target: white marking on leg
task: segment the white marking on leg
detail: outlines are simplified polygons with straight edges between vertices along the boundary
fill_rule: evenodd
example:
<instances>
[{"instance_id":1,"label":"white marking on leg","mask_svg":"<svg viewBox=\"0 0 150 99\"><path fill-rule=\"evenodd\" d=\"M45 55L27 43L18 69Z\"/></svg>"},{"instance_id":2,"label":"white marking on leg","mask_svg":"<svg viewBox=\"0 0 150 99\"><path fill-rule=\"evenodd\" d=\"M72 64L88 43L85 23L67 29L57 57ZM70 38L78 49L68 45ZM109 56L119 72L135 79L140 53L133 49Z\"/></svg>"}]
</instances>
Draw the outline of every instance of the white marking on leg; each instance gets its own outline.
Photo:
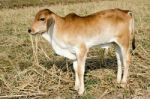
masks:
<instances>
[{"instance_id":1,"label":"white marking on leg","mask_svg":"<svg viewBox=\"0 0 150 99\"><path fill-rule=\"evenodd\" d=\"M75 73L75 90L79 90L79 86L80 88L79 84L80 85L79 80L77 68L78 68L77 65L78 67L77 61L75 61L73 62L73 66Z\"/></svg>"},{"instance_id":2,"label":"white marking on leg","mask_svg":"<svg viewBox=\"0 0 150 99\"><path fill-rule=\"evenodd\" d=\"M124 69L123 78L121 83L124 84L128 83L127 82L128 72L129 66L129 62L128 64L129 60L129 51L125 51L125 49L123 49L123 61Z\"/></svg>"},{"instance_id":3,"label":"white marking on leg","mask_svg":"<svg viewBox=\"0 0 150 99\"><path fill-rule=\"evenodd\" d=\"M86 56L87 58L88 47L87 49L85 45L82 45L81 49L78 51L77 51L76 55L77 53L77 58L78 66L77 70L79 79L79 85L80 83L79 87L78 94L81 95L83 94L85 89L84 88L84 78L85 66Z\"/></svg>"},{"instance_id":4,"label":"white marking on leg","mask_svg":"<svg viewBox=\"0 0 150 99\"><path fill-rule=\"evenodd\" d=\"M104 56L105 58L108 54L109 47L108 47L104 49Z\"/></svg>"},{"instance_id":5,"label":"white marking on leg","mask_svg":"<svg viewBox=\"0 0 150 99\"><path fill-rule=\"evenodd\" d=\"M82 95L84 92L84 77L85 67L85 63L82 63L81 66L79 76L80 85L78 93L80 94L78 95Z\"/></svg>"},{"instance_id":6,"label":"white marking on leg","mask_svg":"<svg viewBox=\"0 0 150 99\"><path fill-rule=\"evenodd\" d=\"M121 51L119 47L117 47L116 50L116 55L118 68L117 75L117 82L120 83L121 82L122 74L122 58Z\"/></svg>"}]
</instances>

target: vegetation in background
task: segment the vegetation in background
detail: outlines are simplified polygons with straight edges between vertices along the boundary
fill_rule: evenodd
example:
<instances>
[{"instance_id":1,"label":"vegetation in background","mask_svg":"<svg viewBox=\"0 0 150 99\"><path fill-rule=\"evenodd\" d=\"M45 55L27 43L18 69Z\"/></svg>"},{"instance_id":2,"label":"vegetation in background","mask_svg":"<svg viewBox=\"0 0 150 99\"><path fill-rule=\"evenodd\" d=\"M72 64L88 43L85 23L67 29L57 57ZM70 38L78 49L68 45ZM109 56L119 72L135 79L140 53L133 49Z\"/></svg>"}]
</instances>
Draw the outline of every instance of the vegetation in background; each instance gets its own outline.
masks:
<instances>
[{"instance_id":1,"label":"vegetation in background","mask_svg":"<svg viewBox=\"0 0 150 99\"><path fill-rule=\"evenodd\" d=\"M59 4L68 4L73 3L86 2L97 1L99 0L0 0L0 8L19 8L33 6L41 6Z\"/></svg>"}]
</instances>

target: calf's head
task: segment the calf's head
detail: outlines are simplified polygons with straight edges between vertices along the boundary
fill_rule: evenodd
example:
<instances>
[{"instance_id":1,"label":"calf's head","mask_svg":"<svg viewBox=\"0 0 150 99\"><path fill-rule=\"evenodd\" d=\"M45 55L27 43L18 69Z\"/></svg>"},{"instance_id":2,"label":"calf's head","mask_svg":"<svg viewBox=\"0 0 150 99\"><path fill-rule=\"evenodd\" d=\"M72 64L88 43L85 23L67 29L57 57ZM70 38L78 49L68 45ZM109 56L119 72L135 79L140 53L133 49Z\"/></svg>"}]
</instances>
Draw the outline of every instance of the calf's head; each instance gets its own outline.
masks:
<instances>
[{"instance_id":1,"label":"calf's head","mask_svg":"<svg viewBox=\"0 0 150 99\"><path fill-rule=\"evenodd\" d=\"M48 9L45 9L41 10L37 13L33 22L31 28L28 29L28 32L32 34L37 34L40 33L38 34L46 32L48 30L48 26L52 23L53 19L52 17L53 13Z\"/></svg>"}]
</instances>

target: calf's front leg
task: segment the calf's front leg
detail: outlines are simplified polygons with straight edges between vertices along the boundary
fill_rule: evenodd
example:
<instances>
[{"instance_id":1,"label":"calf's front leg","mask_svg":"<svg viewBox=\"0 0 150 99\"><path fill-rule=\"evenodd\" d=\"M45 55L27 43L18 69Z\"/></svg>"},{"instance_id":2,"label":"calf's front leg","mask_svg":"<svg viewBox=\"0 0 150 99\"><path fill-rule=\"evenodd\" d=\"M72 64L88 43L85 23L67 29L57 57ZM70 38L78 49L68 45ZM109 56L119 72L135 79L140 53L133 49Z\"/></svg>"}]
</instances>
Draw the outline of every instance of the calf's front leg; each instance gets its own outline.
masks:
<instances>
[{"instance_id":1,"label":"calf's front leg","mask_svg":"<svg viewBox=\"0 0 150 99\"><path fill-rule=\"evenodd\" d=\"M79 51L76 53L77 57L77 61L74 61L73 66L74 64L75 76L75 90L77 90L79 95L82 95L84 92L84 77L85 67L85 63L87 55L88 50L85 45L81 45Z\"/></svg>"}]
</instances>

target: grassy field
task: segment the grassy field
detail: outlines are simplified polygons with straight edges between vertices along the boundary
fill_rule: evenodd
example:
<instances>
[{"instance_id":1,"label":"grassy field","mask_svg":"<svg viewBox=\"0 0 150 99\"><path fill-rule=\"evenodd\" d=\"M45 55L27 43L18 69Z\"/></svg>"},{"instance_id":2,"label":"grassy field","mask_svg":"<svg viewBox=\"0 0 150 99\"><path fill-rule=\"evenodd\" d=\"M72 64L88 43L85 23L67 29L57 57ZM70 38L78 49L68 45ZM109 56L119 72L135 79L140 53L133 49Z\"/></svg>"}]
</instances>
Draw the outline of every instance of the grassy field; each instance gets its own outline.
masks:
<instances>
[{"instance_id":1,"label":"grassy field","mask_svg":"<svg viewBox=\"0 0 150 99\"><path fill-rule=\"evenodd\" d=\"M79 2L84 2L99 1L97 0L0 0L0 9L3 8L20 8L32 6L40 6L51 5L64 4L62 5L66 4L65 5L74 3Z\"/></svg>"},{"instance_id":2,"label":"grassy field","mask_svg":"<svg viewBox=\"0 0 150 99\"><path fill-rule=\"evenodd\" d=\"M0 98L5 98L6 99L10 97L14 99L79 99L150 99L150 0L108 0L110 1L105 0L97 2L93 2L68 4L62 4L47 6L42 5L42 7L34 6L20 8L10 9L4 7L0 11L0 20L1 18L0 27ZM114 48L110 49L109 55L105 59L103 55L103 50L97 47L91 49L88 55L88 58L86 63L85 86L86 91L83 96L79 97L74 89L74 72L72 68L72 61L68 60L63 57L55 55L55 54L48 42L43 39L40 35L33 37L26 32L30 26L37 11L44 8L49 8L54 12L61 16L67 15L69 13L74 12L80 15L86 15L102 10L112 8L119 8L132 10L134 14L136 27L135 26L136 46L137 46L134 52L139 54L132 57L132 63L130 66L128 84L126 89L122 88L117 84L116 79L117 66L116 59L114 53ZM39 0L42 1L46 0Z\"/></svg>"}]
</instances>

